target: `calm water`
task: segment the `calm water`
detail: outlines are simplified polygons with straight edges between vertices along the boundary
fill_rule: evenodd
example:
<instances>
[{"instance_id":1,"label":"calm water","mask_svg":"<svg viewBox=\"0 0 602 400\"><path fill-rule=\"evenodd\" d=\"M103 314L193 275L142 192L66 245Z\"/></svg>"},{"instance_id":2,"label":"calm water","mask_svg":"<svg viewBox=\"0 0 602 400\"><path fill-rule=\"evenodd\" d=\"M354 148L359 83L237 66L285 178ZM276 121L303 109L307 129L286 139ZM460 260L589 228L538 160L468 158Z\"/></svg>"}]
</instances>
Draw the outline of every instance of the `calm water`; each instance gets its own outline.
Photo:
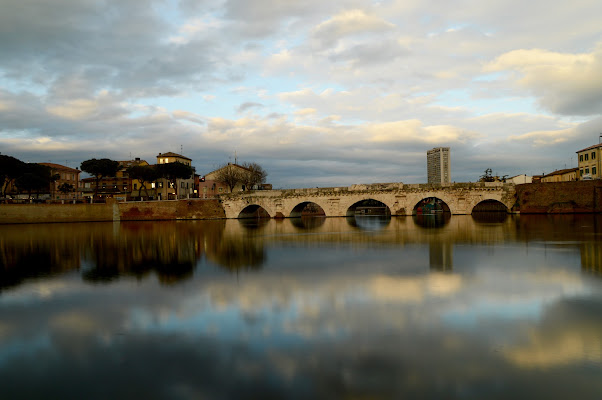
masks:
<instances>
[{"instance_id":1,"label":"calm water","mask_svg":"<svg viewBox=\"0 0 602 400\"><path fill-rule=\"evenodd\" d=\"M118 398L165 399L602 399L602 217L588 216L522 216L503 219L456 216L444 220L428 217L273 220L258 223L237 221L65 224L0 226L0 399L114 399Z\"/></svg>"}]
</instances>

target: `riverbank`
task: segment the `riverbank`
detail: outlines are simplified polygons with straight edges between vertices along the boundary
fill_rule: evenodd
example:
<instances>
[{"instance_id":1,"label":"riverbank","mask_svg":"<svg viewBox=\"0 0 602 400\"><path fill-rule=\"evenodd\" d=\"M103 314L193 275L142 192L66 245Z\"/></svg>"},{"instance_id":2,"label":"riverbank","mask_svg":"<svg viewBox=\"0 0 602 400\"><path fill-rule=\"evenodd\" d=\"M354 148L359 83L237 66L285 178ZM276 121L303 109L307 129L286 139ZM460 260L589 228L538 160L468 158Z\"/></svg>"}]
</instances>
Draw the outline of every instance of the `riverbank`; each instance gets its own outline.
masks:
<instances>
[{"instance_id":1,"label":"riverbank","mask_svg":"<svg viewBox=\"0 0 602 400\"><path fill-rule=\"evenodd\" d=\"M127 202L119 203L110 201L102 204L0 204L0 224L41 223L83 222L118 221L132 221L214 219L225 218L224 210L217 199L191 199L189 200L175 200L135 202Z\"/></svg>"},{"instance_id":2,"label":"riverbank","mask_svg":"<svg viewBox=\"0 0 602 400\"><path fill-rule=\"evenodd\" d=\"M186 200L175 200L132 202L120 202L110 201L104 204L0 204L0 224L39 223L74 222L119 221L187 220L220 219L227 218L223 206L218 199L190 199ZM561 214L584 213L602 213L602 181L579 181L575 182L539 183L516 185L516 203L511 211L523 214Z\"/></svg>"}]
</instances>

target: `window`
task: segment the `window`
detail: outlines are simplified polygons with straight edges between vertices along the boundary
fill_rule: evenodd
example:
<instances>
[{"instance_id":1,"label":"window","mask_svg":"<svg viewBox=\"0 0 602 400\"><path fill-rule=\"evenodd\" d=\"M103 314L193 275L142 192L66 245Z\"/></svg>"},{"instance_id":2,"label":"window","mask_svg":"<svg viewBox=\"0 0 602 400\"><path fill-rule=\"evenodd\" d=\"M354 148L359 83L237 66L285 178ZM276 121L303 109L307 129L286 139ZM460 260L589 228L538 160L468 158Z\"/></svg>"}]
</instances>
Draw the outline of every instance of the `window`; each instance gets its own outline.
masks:
<instances>
[{"instance_id":1,"label":"window","mask_svg":"<svg viewBox=\"0 0 602 400\"><path fill-rule=\"evenodd\" d=\"M583 162L583 155L580 155L579 157L579 161L582 162Z\"/></svg>"},{"instance_id":2,"label":"window","mask_svg":"<svg viewBox=\"0 0 602 400\"><path fill-rule=\"evenodd\" d=\"M218 191L220 192L218 193L222 193L223 189L221 186Z\"/></svg>"},{"instance_id":3,"label":"window","mask_svg":"<svg viewBox=\"0 0 602 400\"><path fill-rule=\"evenodd\" d=\"M133 189L136 190L137 190L137 185L135 182L133 185Z\"/></svg>"},{"instance_id":4,"label":"window","mask_svg":"<svg viewBox=\"0 0 602 400\"><path fill-rule=\"evenodd\" d=\"M597 153L593 152L591 154L591 159L594 160L596 159L596 154Z\"/></svg>"},{"instance_id":5,"label":"window","mask_svg":"<svg viewBox=\"0 0 602 400\"><path fill-rule=\"evenodd\" d=\"M183 182L181 182L181 186L180 184L181 188L185 188L185 183Z\"/></svg>"},{"instance_id":6,"label":"window","mask_svg":"<svg viewBox=\"0 0 602 400\"><path fill-rule=\"evenodd\" d=\"M582 170L584 169L580 169L580 176L583 176L584 171Z\"/></svg>"},{"instance_id":7,"label":"window","mask_svg":"<svg viewBox=\"0 0 602 400\"><path fill-rule=\"evenodd\" d=\"M590 155L586 154L584 156L584 160L587 161L588 161L588 156Z\"/></svg>"},{"instance_id":8,"label":"window","mask_svg":"<svg viewBox=\"0 0 602 400\"><path fill-rule=\"evenodd\" d=\"M585 168L585 174L589 174L590 171L589 168Z\"/></svg>"},{"instance_id":9,"label":"window","mask_svg":"<svg viewBox=\"0 0 602 400\"><path fill-rule=\"evenodd\" d=\"M158 182L158 186L159 188L163 188L163 182Z\"/></svg>"},{"instance_id":10,"label":"window","mask_svg":"<svg viewBox=\"0 0 602 400\"><path fill-rule=\"evenodd\" d=\"M597 173L597 169L594 165L594 167L592 167L592 175L596 175Z\"/></svg>"},{"instance_id":11,"label":"window","mask_svg":"<svg viewBox=\"0 0 602 400\"><path fill-rule=\"evenodd\" d=\"M153 190L156 186L156 183L154 182L151 183L151 187Z\"/></svg>"}]
</instances>

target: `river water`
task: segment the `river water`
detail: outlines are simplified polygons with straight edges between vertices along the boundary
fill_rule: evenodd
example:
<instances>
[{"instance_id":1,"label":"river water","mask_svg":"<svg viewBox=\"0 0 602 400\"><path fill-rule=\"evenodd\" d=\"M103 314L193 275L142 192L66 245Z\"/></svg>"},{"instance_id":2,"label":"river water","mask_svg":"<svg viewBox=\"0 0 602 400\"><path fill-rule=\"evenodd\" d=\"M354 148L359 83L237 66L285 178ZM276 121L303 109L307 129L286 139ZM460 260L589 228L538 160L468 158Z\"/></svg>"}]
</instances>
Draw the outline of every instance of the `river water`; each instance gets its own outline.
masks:
<instances>
[{"instance_id":1,"label":"river water","mask_svg":"<svg viewBox=\"0 0 602 400\"><path fill-rule=\"evenodd\" d=\"M63 224L0 226L0 399L134 399L602 399L602 217L591 215L502 217L441 216L401 217L316 218L252 221L234 220L171 222Z\"/></svg>"}]
</instances>

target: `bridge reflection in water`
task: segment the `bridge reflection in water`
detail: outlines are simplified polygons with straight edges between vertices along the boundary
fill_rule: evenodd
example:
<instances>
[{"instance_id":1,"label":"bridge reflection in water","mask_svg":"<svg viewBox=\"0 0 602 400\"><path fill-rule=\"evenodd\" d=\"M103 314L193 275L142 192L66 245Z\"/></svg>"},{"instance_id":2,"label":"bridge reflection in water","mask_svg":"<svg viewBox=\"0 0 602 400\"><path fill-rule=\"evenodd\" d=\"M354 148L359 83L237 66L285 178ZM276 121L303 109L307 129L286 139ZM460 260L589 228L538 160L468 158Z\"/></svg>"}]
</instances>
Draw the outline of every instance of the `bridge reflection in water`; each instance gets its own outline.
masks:
<instances>
[{"instance_id":1,"label":"bridge reflection in water","mask_svg":"<svg viewBox=\"0 0 602 400\"><path fill-rule=\"evenodd\" d=\"M476 213L472 216L451 216L445 213L409 217L373 216L360 215L343 218L332 218L307 216L282 220L255 218L251 219L177 222L138 222L4 226L0 233L0 257L2 261L0 272L0 289L19 285L26 280L41 275L48 276L81 270L83 280L92 283L108 282L129 275L143 280L155 274L161 284L172 285L190 278L203 259L227 270L260 269L266 260L266 246L273 242L303 242L309 245L351 243L355 246L400 246L428 244L430 265L433 270L448 271L453 269L454 248L466 244L491 244L501 242L525 242L553 239L553 229L540 228L557 220L566 221L568 227L576 226L566 234L573 237L567 246L578 246L582 256L583 270L598 273L602 264L599 246L582 239L598 228L578 221L591 221L591 216L515 216L497 213ZM535 225L526 221L538 221ZM533 226L541 227L533 231Z\"/></svg>"},{"instance_id":2,"label":"bridge reflection in water","mask_svg":"<svg viewBox=\"0 0 602 400\"><path fill-rule=\"evenodd\" d=\"M313 217L203 221L70 224L3 226L0 232L0 368L3 398L70 398L74 397L143 398L287 398L297 399L370 398L561 398L598 399L601 391L602 295L602 216L583 215L499 217L427 215L408 217L358 215L346 218Z\"/></svg>"}]
</instances>

